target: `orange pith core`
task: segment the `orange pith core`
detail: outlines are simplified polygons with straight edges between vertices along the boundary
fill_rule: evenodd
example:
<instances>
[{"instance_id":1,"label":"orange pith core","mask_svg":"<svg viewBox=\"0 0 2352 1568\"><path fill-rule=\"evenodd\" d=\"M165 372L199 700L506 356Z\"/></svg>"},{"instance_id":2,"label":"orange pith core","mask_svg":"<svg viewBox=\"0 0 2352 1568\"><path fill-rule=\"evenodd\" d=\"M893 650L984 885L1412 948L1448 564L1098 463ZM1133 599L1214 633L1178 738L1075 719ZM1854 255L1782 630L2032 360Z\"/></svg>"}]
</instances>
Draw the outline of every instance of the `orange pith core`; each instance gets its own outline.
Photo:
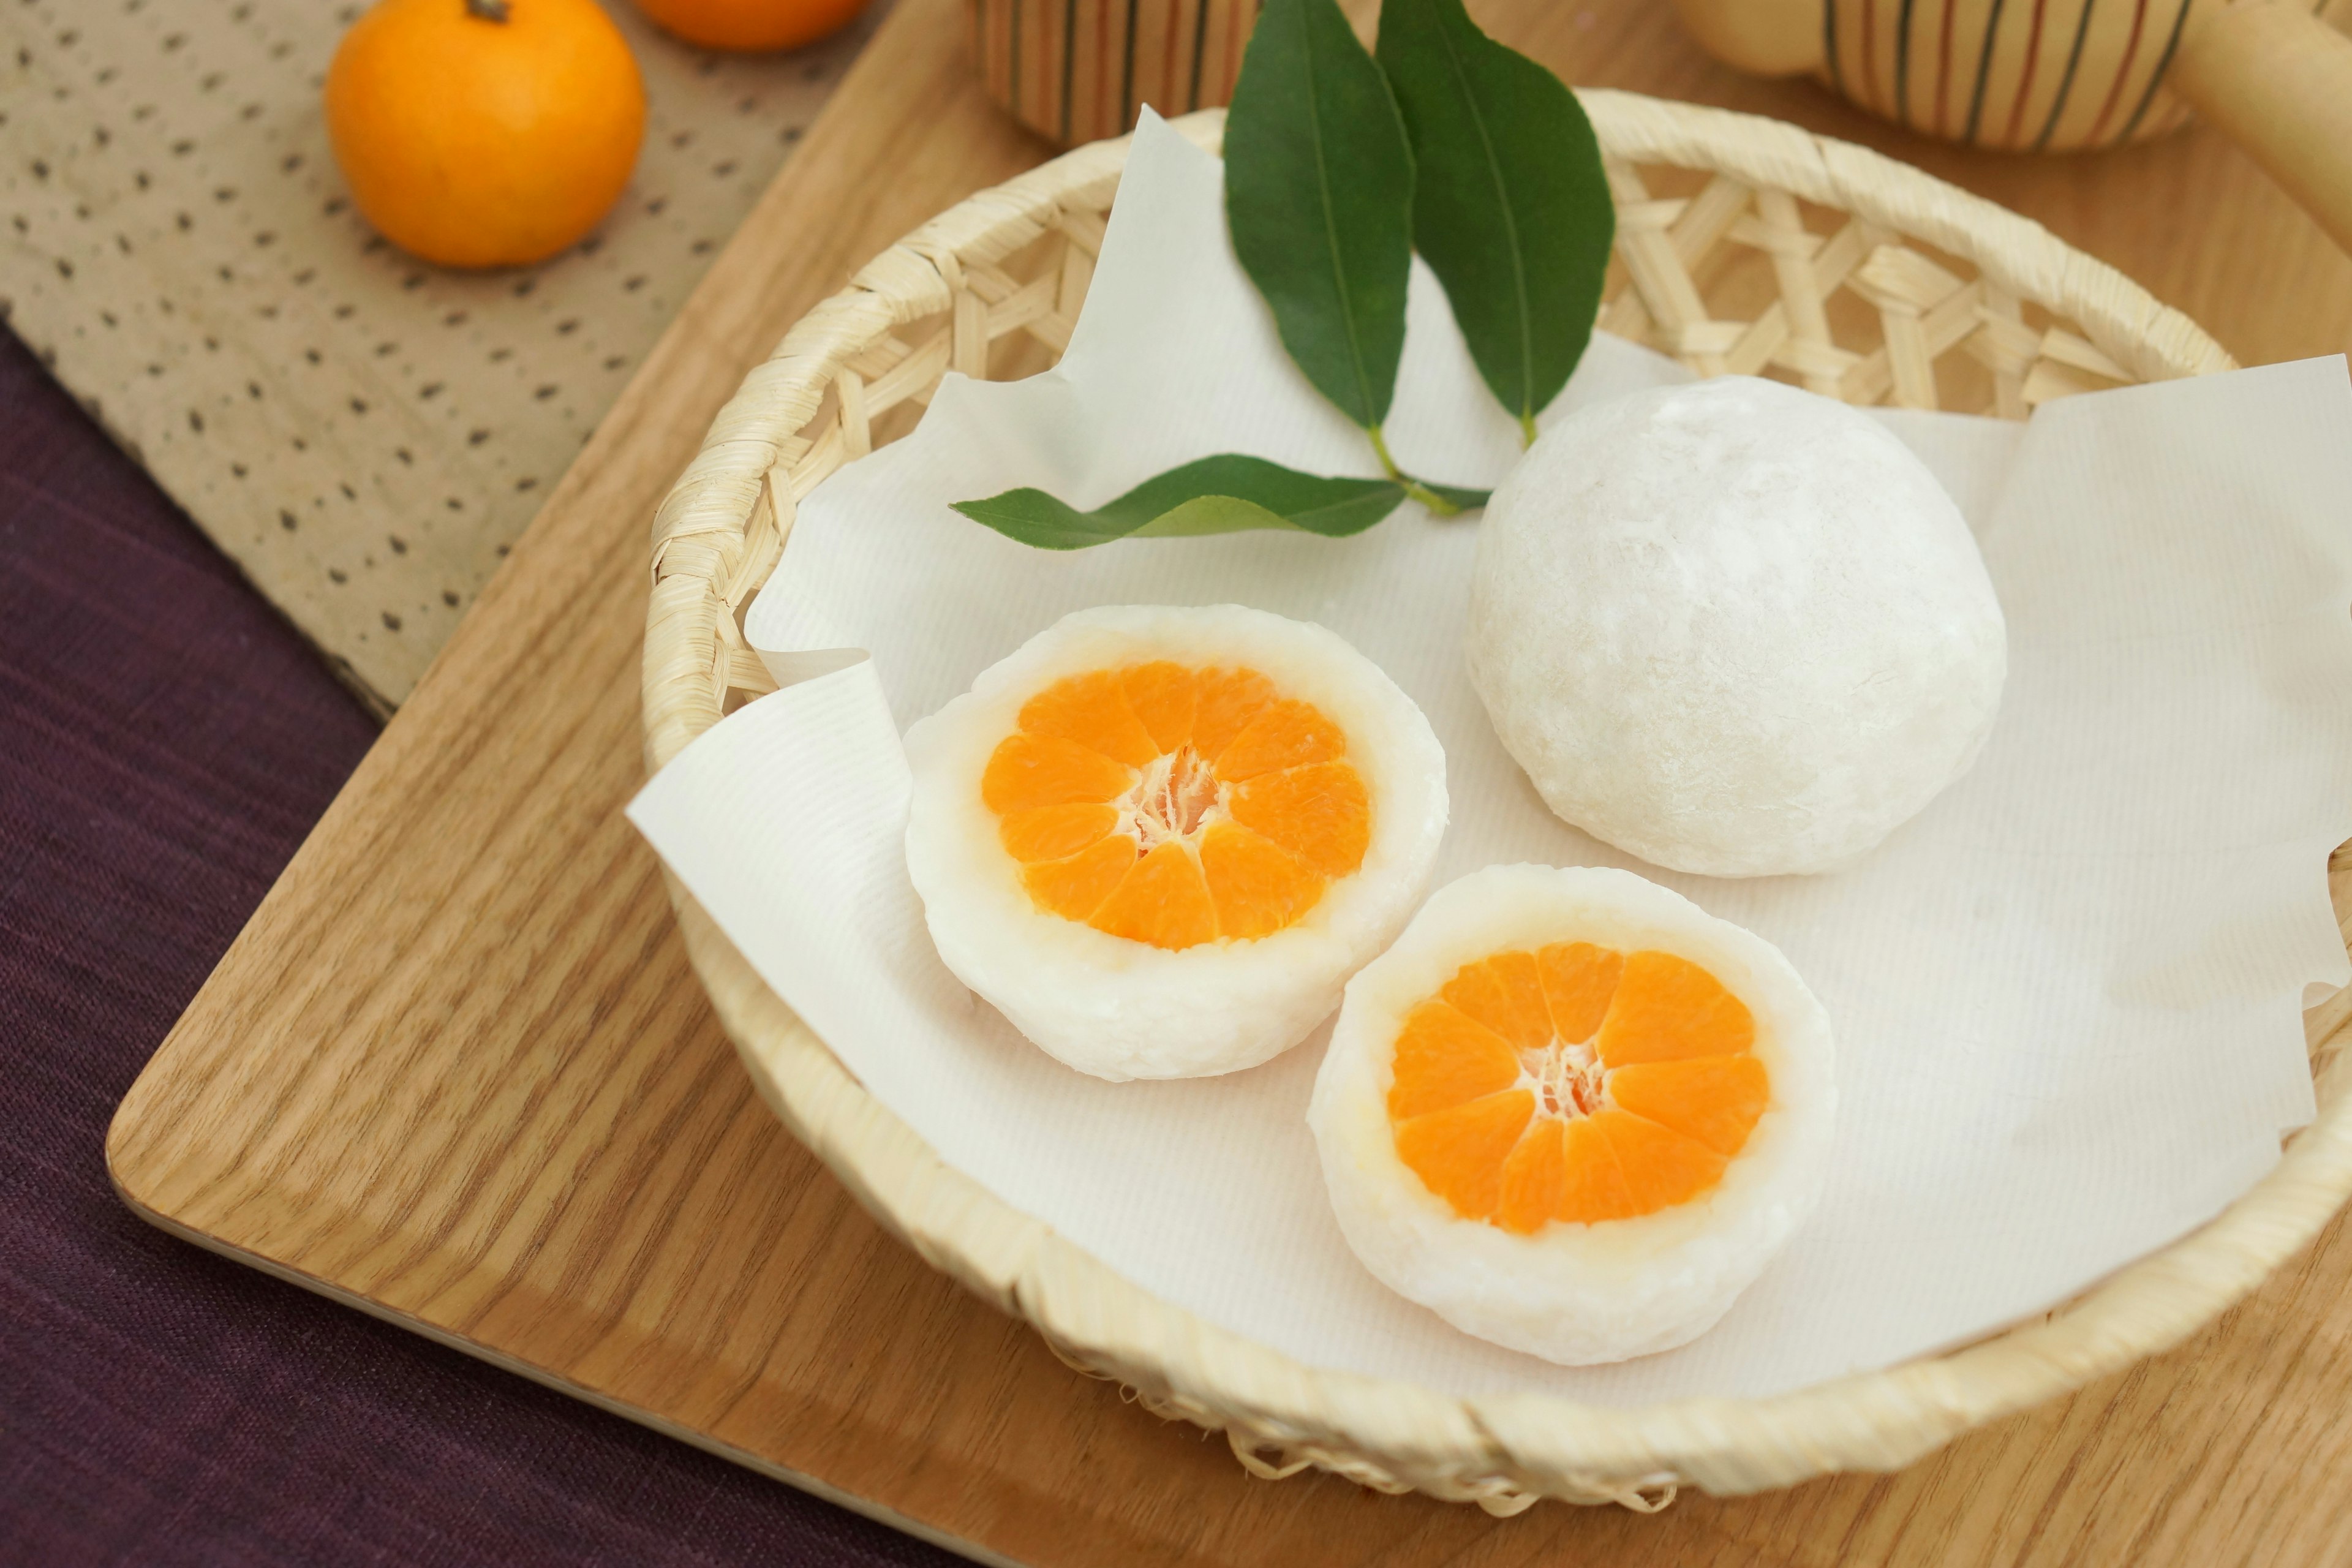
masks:
<instances>
[{"instance_id":1,"label":"orange pith core","mask_svg":"<svg viewBox=\"0 0 2352 1568\"><path fill-rule=\"evenodd\" d=\"M1552 1220L1586 1224L1643 1215L1689 1202L1714 1189L1770 1101L1769 1075L1752 1049L1756 1032L1750 1009L1701 966L1654 949L1625 953L1575 942L1495 953L1461 968L1441 990L1409 1012L1397 1039L1387 1110L1400 1159L1461 1216L1528 1235Z\"/></svg>"},{"instance_id":2,"label":"orange pith core","mask_svg":"<svg viewBox=\"0 0 2352 1568\"><path fill-rule=\"evenodd\" d=\"M998 744L982 777L982 801L998 815L1003 847L1022 865L1023 882L1037 908L1117 935L1167 949L1269 935L1294 923L1317 905L1329 883L1358 869L1369 847L1370 815L1365 785L1346 756L1347 736L1314 705L1283 697L1263 674L1243 668L1197 668L1160 661L1070 676L1043 689L1021 709L1018 731Z\"/></svg>"}]
</instances>

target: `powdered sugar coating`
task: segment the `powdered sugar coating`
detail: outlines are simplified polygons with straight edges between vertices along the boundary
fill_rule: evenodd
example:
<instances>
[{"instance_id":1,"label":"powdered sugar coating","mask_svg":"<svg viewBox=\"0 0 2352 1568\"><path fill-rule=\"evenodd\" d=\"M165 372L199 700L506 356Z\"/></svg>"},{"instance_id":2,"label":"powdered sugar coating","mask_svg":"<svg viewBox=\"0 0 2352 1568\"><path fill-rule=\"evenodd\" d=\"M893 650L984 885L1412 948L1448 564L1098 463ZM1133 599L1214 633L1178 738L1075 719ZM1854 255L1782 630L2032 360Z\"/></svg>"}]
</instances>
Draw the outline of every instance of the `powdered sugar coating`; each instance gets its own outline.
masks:
<instances>
[{"instance_id":1,"label":"powdered sugar coating","mask_svg":"<svg viewBox=\"0 0 2352 1568\"><path fill-rule=\"evenodd\" d=\"M1466 652L1472 678L1504 742L1558 816L1658 866L1706 875L1742 877L1830 870L1869 851L1968 769L1990 733L2006 674L2006 632L2000 607L1967 523L1925 465L1882 425L1841 403L1758 378L1727 377L1649 392L1581 411L1544 433L1493 499L1480 531Z\"/></svg>"},{"instance_id":2,"label":"powdered sugar coating","mask_svg":"<svg viewBox=\"0 0 2352 1568\"><path fill-rule=\"evenodd\" d=\"M1448 816L1444 752L1420 708L1376 666L1330 630L1240 605L1105 606L1073 613L979 676L971 689L909 728L905 744L914 783L907 839L908 865L935 943L948 968L1048 1053L1076 1069L1114 1081L1220 1074L1255 1066L1296 1044L1333 1011L1347 978L1393 939L1426 890ZM997 816L982 802L979 781L997 743L1016 729L1024 702L1064 676L1157 660L1254 668L1285 694L1311 703L1339 726L1370 804L1370 843L1358 869L1335 880L1298 921L1266 937L1167 950L1124 939L1036 908L999 837Z\"/></svg>"},{"instance_id":3,"label":"powdered sugar coating","mask_svg":"<svg viewBox=\"0 0 2352 1568\"><path fill-rule=\"evenodd\" d=\"M1485 868L1434 892L1396 942L1349 983L1307 1113L1335 1212L1349 1245L1375 1278L1469 1334L1565 1364L1597 1364L1676 1348L1713 1327L1816 1207L1827 1167L1837 1105L1831 1025L1820 1004L1777 948L1665 889L1624 870L1518 865ZM1716 1189L1689 1203L1634 1218L1591 1225L1554 1221L1526 1237L1457 1214L1399 1158L1387 1109L1397 1038L1407 1014L1465 964L1501 951L1581 940L1626 952L1650 947L1674 952L1705 967L1749 1007L1758 1027L1753 1049L1771 1078L1770 1103Z\"/></svg>"}]
</instances>

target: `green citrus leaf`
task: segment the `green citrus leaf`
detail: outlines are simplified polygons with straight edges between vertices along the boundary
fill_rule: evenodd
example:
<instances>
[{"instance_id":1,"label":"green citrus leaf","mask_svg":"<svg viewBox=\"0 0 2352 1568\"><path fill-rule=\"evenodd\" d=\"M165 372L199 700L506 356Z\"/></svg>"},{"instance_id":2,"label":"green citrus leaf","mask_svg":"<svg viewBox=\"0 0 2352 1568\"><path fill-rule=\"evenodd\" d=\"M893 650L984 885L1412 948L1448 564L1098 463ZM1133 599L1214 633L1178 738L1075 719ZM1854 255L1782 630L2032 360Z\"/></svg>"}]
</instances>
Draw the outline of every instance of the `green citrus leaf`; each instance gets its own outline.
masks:
<instances>
[{"instance_id":1,"label":"green citrus leaf","mask_svg":"<svg viewBox=\"0 0 2352 1568\"><path fill-rule=\"evenodd\" d=\"M1432 491L1459 512L1484 508L1491 497L1491 490L1445 485L1425 480L1414 481Z\"/></svg>"},{"instance_id":2,"label":"green citrus leaf","mask_svg":"<svg viewBox=\"0 0 2352 1568\"><path fill-rule=\"evenodd\" d=\"M1377 53L1405 120L1417 168L1413 208L1413 240L1446 289L1457 322L1482 375L1501 403L1527 428L1563 386L1590 342L1613 235L1614 213L1593 131L1571 91L1545 68L1487 37L1470 19L1460 0L1383 0Z\"/></svg>"},{"instance_id":3,"label":"green citrus leaf","mask_svg":"<svg viewBox=\"0 0 2352 1568\"><path fill-rule=\"evenodd\" d=\"M1235 254L1271 309L1285 347L1313 384L1360 426L1378 426L1389 412L1403 343L1413 208L1414 167L1403 124L1381 71L1360 44L1334 0L1266 0L1249 44L1225 122L1226 206Z\"/></svg>"},{"instance_id":4,"label":"green citrus leaf","mask_svg":"<svg viewBox=\"0 0 2352 1568\"><path fill-rule=\"evenodd\" d=\"M1281 515L1258 503L1234 496L1210 495L1185 501L1143 525L1129 537L1186 537L1291 526Z\"/></svg>"},{"instance_id":5,"label":"green citrus leaf","mask_svg":"<svg viewBox=\"0 0 2352 1568\"><path fill-rule=\"evenodd\" d=\"M953 509L1021 542L1045 549L1075 550L1125 538L1208 534L1255 528L1292 528L1335 538L1361 532L1387 516L1406 496L1404 486L1388 479L1328 478L1306 474L1261 458L1227 453L1196 460L1161 473L1093 511L1079 511L1041 489L1024 487L985 499L956 502Z\"/></svg>"}]
</instances>

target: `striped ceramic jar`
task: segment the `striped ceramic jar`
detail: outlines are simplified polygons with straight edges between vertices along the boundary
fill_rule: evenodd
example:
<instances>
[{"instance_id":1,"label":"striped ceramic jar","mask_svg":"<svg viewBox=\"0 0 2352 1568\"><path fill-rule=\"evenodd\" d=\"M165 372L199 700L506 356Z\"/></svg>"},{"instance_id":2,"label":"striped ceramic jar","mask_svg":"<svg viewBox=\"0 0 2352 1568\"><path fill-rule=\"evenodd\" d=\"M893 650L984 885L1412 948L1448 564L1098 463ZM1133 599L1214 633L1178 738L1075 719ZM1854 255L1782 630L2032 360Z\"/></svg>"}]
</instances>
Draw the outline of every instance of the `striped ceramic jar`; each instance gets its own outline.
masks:
<instances>
[{"instance_id":1,"label":"striped ceramic jar","mask_svg":"<svg viewBox=\"0 0 2352 1568\"><path fill-rule=\"evenodd\" d=\"M2186 121L2189 110L2166 89L2167 75L2195 10L2213 10L2227 0L1823 0L1822 21L1826 73L1835 89L1860 106L1920 132L1974 145L2018 151L2062 151L2114 145L2162 134ZM2301 0L2325 12L2327 0Z\"/></svg>"},{"instance_id":2,"label":"striped ceramic jar","mask_svg":"<svg viewBox=\"0 0 2352 1568\"><path fill-rule=\"evenodd\" d=\"M1229 102L1245 44L1258 11L1258 0L971 0L974 48L989 95L1032 129L1066 146L1122 134L1132 127L1146 103L1167 117Z\"/></svg>"}]
</instances>

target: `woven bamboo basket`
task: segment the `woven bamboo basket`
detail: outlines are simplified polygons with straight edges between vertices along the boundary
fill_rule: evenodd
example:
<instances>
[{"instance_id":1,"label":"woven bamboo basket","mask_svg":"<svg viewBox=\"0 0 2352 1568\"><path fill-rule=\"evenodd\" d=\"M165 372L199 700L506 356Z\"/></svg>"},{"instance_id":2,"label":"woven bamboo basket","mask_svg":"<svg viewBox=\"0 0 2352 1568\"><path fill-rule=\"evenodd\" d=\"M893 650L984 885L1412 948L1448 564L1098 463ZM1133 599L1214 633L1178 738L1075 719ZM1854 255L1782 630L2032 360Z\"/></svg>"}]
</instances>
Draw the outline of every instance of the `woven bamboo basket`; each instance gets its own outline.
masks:
<instances>
[{"instance_id":1,"label":"woven bamboo basket","mask_svg":"<svg viewBox=\"0 0 2352 1568\"><path fill-rule=\"evenodd\" d=\"M800 1023L674 879L670 888L691 959L754 1081L776 1112L877 1218L935 1266L1035 1329L1074 1367L1128 1384L1150 1410L1225 1433L1240 1463L1268 1479L1318 1466L1383 1491L1419 1490L1507 1516L1545 1497L1654 1510L1686 1484L1720 1495L1775 1489L1833 1471L1896 1469L1963 1433L2174 1345L2239 1300L2319 1230L2352 1190L2352 991L2307 1020L2320 1114L2264 1180L2214 1222L2045 1317L1955 1352L1761 1400L1695 1399L1621 1410L1531 1394L1470 1398L1308 1367L1160 1300L942 1163ZM2031 222L1876 154L1768 121L1603 90L1582 95L1603 144L1619 213L1618 269L1602 326L1669 353L1702 374L1771 374L1849 402L2024 416L2038 402L2091 388L2221 371L2232 362L2195 323ZM656 516L644 682L647 757L656 771L739 703L772 688L739 629L743 610L778 562L798 501L835 469L908 427L945 371L1001 377L1041 369L1068 343L1128 149L1123 141L1091 144L958 205L908 235L801 321L729 404ZM1223 115L1206 110L1175 123L1213 151ZM2352 860L2338 851L2339 910L2352 889Z\"/></svg>"}]
</instances>

